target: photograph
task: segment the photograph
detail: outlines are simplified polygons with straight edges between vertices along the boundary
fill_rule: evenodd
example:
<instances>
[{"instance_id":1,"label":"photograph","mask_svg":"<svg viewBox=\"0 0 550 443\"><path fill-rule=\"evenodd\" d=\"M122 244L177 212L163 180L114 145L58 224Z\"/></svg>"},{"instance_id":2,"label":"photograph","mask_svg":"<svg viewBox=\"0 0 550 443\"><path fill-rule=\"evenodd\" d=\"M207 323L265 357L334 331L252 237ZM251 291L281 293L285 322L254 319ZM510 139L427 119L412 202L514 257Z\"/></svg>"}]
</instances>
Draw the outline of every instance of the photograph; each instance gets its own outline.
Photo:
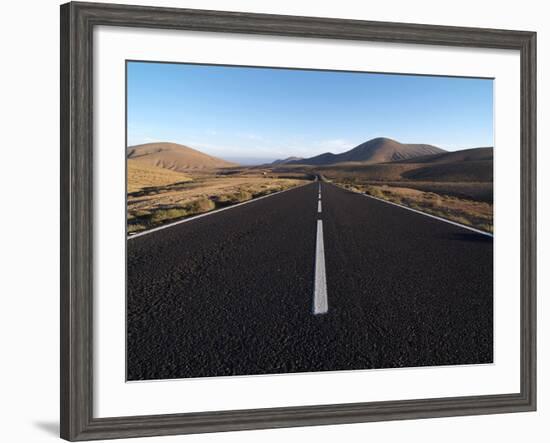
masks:
<instances>
[{"instance_id":1,"label":"photograph","mask_svg":"<svg viewBox=\"0 0 550 443\"><path fill-rule=\"evenodd\" d=\"M494 363L493 234L494 78L488 78L272 67L197 64L126 59L126 147L111 146L126 157L126 381L138 381L335 371L374 370L459 365L485 365Z\"/></svg>"}]
</instances>

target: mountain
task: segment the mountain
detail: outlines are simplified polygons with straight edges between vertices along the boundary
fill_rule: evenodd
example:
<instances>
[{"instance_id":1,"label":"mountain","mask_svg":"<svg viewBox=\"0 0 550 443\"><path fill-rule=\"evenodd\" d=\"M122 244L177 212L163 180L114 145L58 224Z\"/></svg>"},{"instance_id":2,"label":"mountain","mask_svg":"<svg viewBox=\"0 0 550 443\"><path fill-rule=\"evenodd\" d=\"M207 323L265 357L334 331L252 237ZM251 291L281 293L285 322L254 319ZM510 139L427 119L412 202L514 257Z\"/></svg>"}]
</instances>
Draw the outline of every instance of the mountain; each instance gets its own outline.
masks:
<instances>
[{"instance_id":1,"label":"mountain","mask_svg":"<svg viewBox=\"0 0 550 443\"><path fill-rule=\"evenodd\" d=\"M298 157L293 156L283 159L278 159L270 163L270 165L274 166L278 165L282 165L287 164L291 162L296 162L302 160L302 157Z\"/></svg>"},{"instance_id":2,"label":"mountain","mask_svg":"<svg viewBox=\"0 0 550 443\"><path fill-rule=\"evenodd\" d=\"M380 163L403 160L430 155L445 153L446 151L440 148L430 145L424 144L404 144L388 138L378 137L363 143L348 151L340 154L326 153L313 157L289 162L289 164L318 165L325 165L338 163L351 162Z\"/></svg>"},{"instance_id":3,"label":"mountain","mask_svg":"<svg viewBox=\"0 0 550 443\"><path fill-rule=\"evenodd\" d=\"M451 152L447 152L391 162L380 163L358 162L345 162L318 166L316 170L320 173L330 176L340 177L345 176L352 176L367 181L408 182L441 182L488 183L493 181L493 148L482 147Z\"/></svg>"},{"instance_id":4,"label":"mountain","mask_svg":"<svg viewBox=\"0 0 550 443\"><path fill-rule=\"evenodd\" d=\"M476 181L485 182L493 180L493 148L489 147L484 147L451 152L413 159L402 163L414 163L416 168L403 173L402 177L409 180L448 181L455 181L472 182Z\"/></svg>"},{"instance_id":5,"label":"mountain","mask_svg":"<svg viewBox=\"0 0 550 443\"><path fill-rule=\"evenodd\" d=\"M310 158L293 161L286 163L289 164L312 165L318 166L339 163L338 158L340 157L337 155L329 152L315 156Z\"/></svg>"},{"instance_id":6,"label":"mountain","mask_svg":"<svg viewBox=\"0 0 550 443\"><path fill-rule=\"evenodd\" d=\"M211 169L231 167L238 165L203 153L199 151L186 146L174 143L162 142L158 143L149 143L128 147L127 154L127 158L141 163L180 172L199 169Z\"/></svg>"},{"instance_id":7,"label":"mountain","mask_svg":"<svg viewBox=\"0 0 550 443\"><path fill-rule=\"evenodd\" d=\"M400 163L443 163L477 161L493 161L493 147L480 147L478 148L474 148L442 153L433 155L429 155L406 160L398 161Z\"/></svg>"}]
</instances>

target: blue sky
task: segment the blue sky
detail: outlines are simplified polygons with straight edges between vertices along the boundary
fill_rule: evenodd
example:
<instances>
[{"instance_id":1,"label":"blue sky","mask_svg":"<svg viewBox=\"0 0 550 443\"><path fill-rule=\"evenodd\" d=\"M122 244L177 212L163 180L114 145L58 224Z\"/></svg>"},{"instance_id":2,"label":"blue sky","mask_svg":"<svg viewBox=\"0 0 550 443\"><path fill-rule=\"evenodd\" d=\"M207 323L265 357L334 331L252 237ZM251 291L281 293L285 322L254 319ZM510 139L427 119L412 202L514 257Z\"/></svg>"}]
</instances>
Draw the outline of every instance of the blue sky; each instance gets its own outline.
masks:
<instances>
[{"instance_id":1,"label":"blue sky","mask_svg":"<svg viewBox=\"0 0 550 443\"><path fill-rule=\"evenodd\" d=\"M341 72L134 62L128 62L128 145L159 141L169 141L183 144L212 155L242 163L254 163L292 156L308 157L325 152L344 152L365 141L378 136L389 137L405 143L428 143L450 150L493 145L493 80L479 79Z\"/></svg>"}]
</instances>

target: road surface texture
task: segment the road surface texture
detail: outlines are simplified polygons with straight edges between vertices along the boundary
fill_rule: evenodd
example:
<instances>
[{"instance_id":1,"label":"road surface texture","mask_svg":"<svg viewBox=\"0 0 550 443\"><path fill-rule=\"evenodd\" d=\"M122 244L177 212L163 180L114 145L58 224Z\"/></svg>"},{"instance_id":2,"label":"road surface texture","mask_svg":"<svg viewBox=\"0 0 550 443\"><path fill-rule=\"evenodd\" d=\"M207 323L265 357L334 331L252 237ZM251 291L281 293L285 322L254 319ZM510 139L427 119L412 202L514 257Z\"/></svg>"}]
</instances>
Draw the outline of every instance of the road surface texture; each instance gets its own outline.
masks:
<instances>
[{"instance_id":1,"label":"road surface texture","mask_svg":"<svg viewBox=\"0 0 550 443\"><path fill-rule=\"evenodd\" d=\"M127 379L137 380L380 368L489 363L493 358L493 238L320 182L315 182L302 187L128 240L127 311Z\"/></svg>"}]
</instances>

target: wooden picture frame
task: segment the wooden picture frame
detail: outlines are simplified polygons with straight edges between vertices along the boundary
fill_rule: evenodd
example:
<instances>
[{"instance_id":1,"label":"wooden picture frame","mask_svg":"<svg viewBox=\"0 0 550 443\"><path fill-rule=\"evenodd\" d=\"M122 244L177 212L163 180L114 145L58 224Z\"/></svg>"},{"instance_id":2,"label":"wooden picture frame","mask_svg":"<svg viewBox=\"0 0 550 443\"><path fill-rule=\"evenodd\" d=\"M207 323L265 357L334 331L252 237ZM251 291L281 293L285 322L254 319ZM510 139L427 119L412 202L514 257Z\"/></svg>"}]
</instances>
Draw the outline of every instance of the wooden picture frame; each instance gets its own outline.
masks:
<instances>
[{"instance_id":1,"label":"wooden picture frame","mask_svg":"<svg viewBox=\"0 0 550 443\"><path fill-rule=\"evenodd\" d=\"M71 441L301 426L531 411L536 409L536 33L530 32L303 17L88 3L70 3L61 5L61 437ZM222 32L313 38L356 40L518 50L521 58L521 374L520 393L493 395L359 403L160 415L99 418L93 416L93 247L92 229L93 221L92 127L93 109L92 76L93 28L100 25L129 27Z\"/></svg>"}]
</instances>

